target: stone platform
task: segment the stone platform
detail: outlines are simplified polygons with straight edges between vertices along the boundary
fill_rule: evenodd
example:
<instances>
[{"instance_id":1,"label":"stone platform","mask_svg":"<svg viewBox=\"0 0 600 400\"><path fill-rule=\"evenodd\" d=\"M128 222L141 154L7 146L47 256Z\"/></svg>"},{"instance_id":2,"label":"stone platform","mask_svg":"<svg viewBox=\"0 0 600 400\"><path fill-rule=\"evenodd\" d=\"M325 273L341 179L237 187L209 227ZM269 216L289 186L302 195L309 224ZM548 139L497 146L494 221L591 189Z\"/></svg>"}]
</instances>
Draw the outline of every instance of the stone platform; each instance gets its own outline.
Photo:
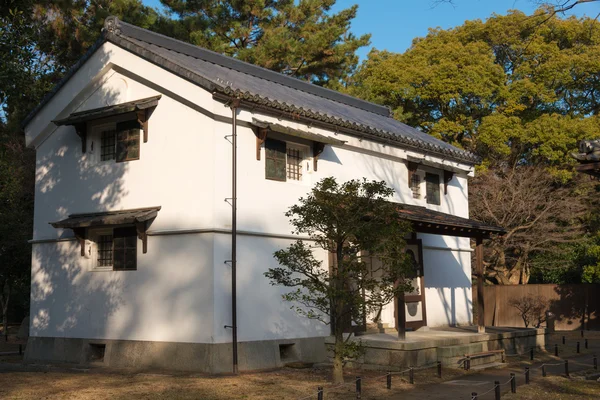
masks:
<instances>
[{"instance_id":1,"label":"stone platform","mask_svg":"<svg viewBox=\"0 0 600 400\"><path fill-rule=\"evenodd\" d=\"M434 364L439 360L444 365L450 367L461 367L461 361L465 355L486 352L496 350L505 350L506 354L524 353L532 347L542 350L545 345L545 329L496 327L486 327L486 333L477 333L477 327L470 327L455 327L433 328L406 333L406 339L400 341L396 335L389 333L368 334L351 338L354 341L360 341L365 351L362 357L350 363L351 367L370 369L393 370L400 370L410 366L416 367ZM328 337L325 344L330 348L333 344L333 337Z\"/></svg>"}]
</instances>

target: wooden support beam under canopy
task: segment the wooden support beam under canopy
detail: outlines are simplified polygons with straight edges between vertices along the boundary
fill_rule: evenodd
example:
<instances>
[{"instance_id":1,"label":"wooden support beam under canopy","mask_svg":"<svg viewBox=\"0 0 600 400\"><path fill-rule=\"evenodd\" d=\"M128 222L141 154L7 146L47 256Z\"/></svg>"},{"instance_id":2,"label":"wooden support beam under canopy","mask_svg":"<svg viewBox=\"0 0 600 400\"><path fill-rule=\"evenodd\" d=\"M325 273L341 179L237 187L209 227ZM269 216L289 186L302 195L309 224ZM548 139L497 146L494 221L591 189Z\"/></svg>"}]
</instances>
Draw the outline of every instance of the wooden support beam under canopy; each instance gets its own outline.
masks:
<instances>
[{"instance_id":1,"label":"wooden support beam under canopy","mask_svg":"<svg viewBox=\"0 0 600 400\"><path fill-rule=\"evenodd\" d=\"M147 251L147 231L150 225L160 211L161 206L153 207L115 211L88 213L72 214L67 218L63 220L49 223L55 228L71 229L81 245L81 255L84 256L85 241L88 235L88 229L92 228L113 227L134 226L138 237L142 242L144 255Z\"/></svg>"},{"instance_id":2,"label":"wooden support beam under canopy","mask_svg":"<svg viewBox=\"0 0 600 400\"><path fill-rule=\"evenodd\" d=\"M82 143L82 153L85 153L87 148L88 122L102 119L119 115L131 113L132 119L137 120L143 132L143 139L145 144L148 140L148 121L153 111L158 104L161 95L151 97L104 107L82 111L72 113L67 117L62 119L51 121L58 126L74 126L77 134L81 139Z\"/></svg>"},{"instance_id":3,"label":"wooden support beam under canopy","mask_svg":"<svg viewBox=\"0 0 600 400\"><path fill-rule=\"evenodd\" d=\"M256 159L260 161L260 150L267 137L269 131L279 133L312 142L313 158L313 170L317 172L318 166L318 160L325 148L326 144L339 146L344 145L345 141L326 136L321 134L310 132L306 130L292 128L275 123L254 118L252 124L258 128L255 129L256 141Z\"/></svg>"}]
</instances>

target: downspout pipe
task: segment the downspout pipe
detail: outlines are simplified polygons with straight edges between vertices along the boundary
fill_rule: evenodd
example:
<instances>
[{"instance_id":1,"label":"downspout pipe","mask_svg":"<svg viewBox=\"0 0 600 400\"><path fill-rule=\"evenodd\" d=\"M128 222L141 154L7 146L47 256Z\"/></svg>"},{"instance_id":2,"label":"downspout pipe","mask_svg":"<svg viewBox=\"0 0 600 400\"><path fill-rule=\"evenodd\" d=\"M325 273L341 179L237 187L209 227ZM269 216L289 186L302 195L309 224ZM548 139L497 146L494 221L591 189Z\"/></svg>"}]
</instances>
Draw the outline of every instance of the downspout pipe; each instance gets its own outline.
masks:
<instances>
[{"instance_id":1,"label":"downspout pipe","mask_svg":"<svg viewBox=\"0 0 600 400\"><path fill-rule=\"evenodd\" d=\"M232 370L233 374L238 374L238 350L237 327L237 284L236 280L237 254L237 112L240 102L236 97L231 100L230 106L232 113L232 197L231 201L232 211L231 251L231 274L232 280L231 284L232 294L232 299L231 303L232 307Z\"/></svg>"}]
</instances>

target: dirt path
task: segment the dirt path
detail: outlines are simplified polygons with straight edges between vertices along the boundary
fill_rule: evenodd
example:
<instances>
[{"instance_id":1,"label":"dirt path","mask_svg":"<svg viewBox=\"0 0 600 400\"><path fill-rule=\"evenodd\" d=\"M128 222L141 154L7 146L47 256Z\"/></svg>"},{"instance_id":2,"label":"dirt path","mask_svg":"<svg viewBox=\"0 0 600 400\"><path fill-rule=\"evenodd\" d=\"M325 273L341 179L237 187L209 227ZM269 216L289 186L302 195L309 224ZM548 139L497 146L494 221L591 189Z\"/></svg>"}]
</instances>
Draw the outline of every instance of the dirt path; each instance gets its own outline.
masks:
<instances>
[{"instance_id":1,"label":"dirt path","mask_svg":"<svg viewBox=\"0 0 600 400\"><path fill-rule=\"evenodd\" d=\"M565 375L564 360L552 360L532 364L522 363L501 368L489 369L476 374L472 374L438 384L423 386L417 386L403 395L402 400L436 400L441 399L471 400L473 391L478 393L478 400L494 400L494 382L499 381L501 385L501 391L503 395L510 392L510 373L514 373L517 385L517 393L519 387L525 384L525 367L530 367L530 381L543 379L541 366L545 363L548 376ZM569 373L573 374L582 371L591 369L593 365L593 355L587 354L586 355L576 356L569 359Z\"/></svg>"}]
</instances>

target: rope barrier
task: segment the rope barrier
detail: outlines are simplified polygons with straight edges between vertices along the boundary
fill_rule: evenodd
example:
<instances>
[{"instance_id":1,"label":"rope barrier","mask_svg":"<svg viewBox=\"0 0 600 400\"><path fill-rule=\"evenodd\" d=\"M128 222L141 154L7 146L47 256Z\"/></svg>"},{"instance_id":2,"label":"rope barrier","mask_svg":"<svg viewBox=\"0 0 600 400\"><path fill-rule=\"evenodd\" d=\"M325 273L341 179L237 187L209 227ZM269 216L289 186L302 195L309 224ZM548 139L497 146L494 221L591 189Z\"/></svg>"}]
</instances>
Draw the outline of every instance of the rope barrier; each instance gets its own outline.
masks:
<instances>
[{"instance_id":1,"label":"rope barrier","mask_svg":"<svg viewBox=\"0 0 600 400\"><path fill-rule=\"evenodd\" d=\"M496 384L494 384L494 386L489 390L483 393L478 393L478 396L482 396L487 394L495 390L496 388Z\"/></svg>"},{"instance_id":2,"label":"rope barrier","mask_svg":"<svg viewBox=\"0 0 600 400\"><path fill-rule=\"evenodd\" d=\"M315 394L311 394L311 395L304 397L296 399L297 400L304 400L315 396L313 395Z\"/></svg>"},{"instance_id":3,"label":"rope barrier","mask_svg":"<svg viewBox=\"0 0 600 400\"><path fill-rule=\"evenodd\" d=\"M380 380L394 375L401 376L401 380L405 381L404 374L408 372L412 372L435 368L439 366L438 362L434 363L419 367L410 367L407 369L401 371L389 372L384 375L366 378L357 377L349 382L340 384L327 388L322 388L321 393L341 388L345 386L355 385L360 378L361 383ZM562 366L566 364L562 363L544 363L536 367L531 367L520 374L527 375L528 371L530 373L536 372L546 367ZM493 384L493 387L489 390L483 393L477 394L477 396L482 396L487 394L499 387L505 385L509 385L513 379L512 376L509 380L503 383L487 382L481 382L487 384ZM597 355L594 355L583 358L572 358L571 361L579 365L596 366L595 364L584 364L583 361L597 359ZM532 350L535 350L537 347L532 346L525 352L513 354L504 354L505 357L517 357L532 354ZM314 396L314 393L307 396L295 399L296 400L305 400ZM551 345L544 345L543 348L555 348ZM589 339L592 340L600 340L600 338L596 339ZM475 399L476 395L471 398ZM316 394L320 394L318 390Z\"/></svg>"}]
</instances>

